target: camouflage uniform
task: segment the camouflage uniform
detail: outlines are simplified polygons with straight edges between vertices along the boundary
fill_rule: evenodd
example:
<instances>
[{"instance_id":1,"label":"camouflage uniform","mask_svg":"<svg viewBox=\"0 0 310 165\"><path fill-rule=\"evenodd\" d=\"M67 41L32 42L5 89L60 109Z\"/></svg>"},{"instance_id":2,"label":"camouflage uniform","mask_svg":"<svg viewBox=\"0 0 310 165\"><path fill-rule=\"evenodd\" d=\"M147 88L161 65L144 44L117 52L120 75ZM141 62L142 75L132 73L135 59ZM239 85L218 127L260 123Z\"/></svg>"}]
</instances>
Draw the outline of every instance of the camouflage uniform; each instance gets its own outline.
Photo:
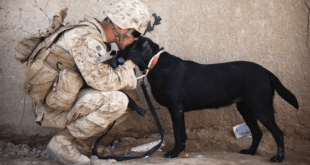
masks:
<instances>
[{"instance_id":1,"label":"camouflage uniform","mask_svg":"<svg viewBox=\"0 0 310 165\"><path fill-rule=\"evenodd\" d=\"M92 18L85 18L89 26L80 26L65 32L58 40L56 44L69 52L73 57L77 67L85 81L91 88L83 89L79 92L75 103L69 112L65 112L61 115L57 115L57 122L52 117L50 121L43 120L43 125L62 123L67 127L57 135L53 137L48 145L47 150L54 157L64 164L90 164L90 159L79 153L73 142L73 138L84 139L100 133L106 129L110 123L125 114L128 103L128 99L126 95L118 90L128 90L133 89L137 86L137 81L130 61L126 61L124 65L120 65L116 69L112 69L109 64L101 63L95 64L95 60L106 53L108 48L104 43L106 39L105 33L98 21ZM145 7L137 0L116 0L110 4L107 11L107 15L112 22L121 28L126 29L133 29L143 34L146 30L149 19L149 14Z\"/></svg>"},{"instance_id":2,"label":"camouflage uniform","mask_svg":"<svg viewBox=\"0 0 310 165\"><path fill-rule=\"evenodd\" d=\"M86 82L93 89L83 89L78 96L77 101L67 115L68 122L74 121L67 126L70 132L74 137L82 139L90 137L99 132L101 132L113 121L121 116L125 111L128 104L128 100L125 94L116 90L126 90L135 89L137 82L130 61L126 61L124 65L118 66L115 70L108 64L103 63L95 64L94 61L107 52L107 46L102 42L106 42L106 36L100 24L95 19L89 18L86 20L89 21L94 25L78 27L64 33L55 44L57 44L65 49L72 55L81 74Z\"/></svg>"}]
</instances>

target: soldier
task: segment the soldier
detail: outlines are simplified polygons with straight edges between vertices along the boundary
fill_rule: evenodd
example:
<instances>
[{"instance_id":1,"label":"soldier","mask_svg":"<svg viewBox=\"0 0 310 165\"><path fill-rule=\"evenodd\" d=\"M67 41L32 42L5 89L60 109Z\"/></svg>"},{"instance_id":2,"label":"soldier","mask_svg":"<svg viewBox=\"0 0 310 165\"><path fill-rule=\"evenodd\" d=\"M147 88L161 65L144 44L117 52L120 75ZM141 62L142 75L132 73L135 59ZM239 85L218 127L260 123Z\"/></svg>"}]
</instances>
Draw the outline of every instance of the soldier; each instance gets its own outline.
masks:
<instances>
[{"instance_id":1,"label":"soldier","mask_svg":"<svg viewBox=\"0 0 310 165\"><path fill-rule=\"evenodd\" d=\"M55 43L57 46L67 51L73 58L77 68L83 78L89 87L79 91L75 103L60 121L50 121L53 122L62 122L67 126L63 130L52 138L47 147L47 151L55 158L63 164L78 165L90 165L90 159L86 156L80 153L73 142L74 139L86 139L104 131L112 122L120 117L125 113L128 103L128 99L125 94L117 90L130 90L136 88L137 82L133 69L139 62L139 59L143 56L142 51L133 50L132 58L121 65L114 69L108 64L102 63L102 59L109 59L107 53L110 43L116 43L120 49L124 49L128 45L137 40L140 34L144 34L147 28L150 18L147 8L137 0L116 0L111 3L106 12L107 16L101 23L93 18L84 18L88 26L79 26L66 31L59 37ZM145 46L143 52L150 47ZM45 116L42 120L49 120ZM101 62L95 63L99 58ZM45 125L48 125L48 121L45 121Z\"/></svg>"}]
</instances>

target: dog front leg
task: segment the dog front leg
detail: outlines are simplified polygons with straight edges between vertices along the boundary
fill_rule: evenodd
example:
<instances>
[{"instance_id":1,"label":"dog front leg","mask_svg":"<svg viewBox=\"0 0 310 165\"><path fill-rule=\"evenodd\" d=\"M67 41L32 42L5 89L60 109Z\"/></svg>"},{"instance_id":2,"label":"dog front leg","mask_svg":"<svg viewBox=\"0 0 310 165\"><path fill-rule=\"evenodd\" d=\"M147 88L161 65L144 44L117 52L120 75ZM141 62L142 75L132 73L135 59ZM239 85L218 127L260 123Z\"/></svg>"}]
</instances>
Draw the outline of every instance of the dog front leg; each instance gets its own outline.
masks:
<instances>
[{"instance_id":1,"label":"dog front leg","mask_svg":"<svg viewBox=\"0 0 310 165\"><path fill-rule=\"evenodd\" d=\"M170 112L172 120L174 133L175 143L175 145L173 149L165 154L164 155L165 158L172 158L177 157L180 153L180 152L184 151L185 147L185 143L187 139L187 136L185 130L185 125L184 114L183 105L181 109L180 107L182 106L176 106L172 108L168 108ZM177 107L179 108L176 108Z\"/></svg>"}]
</instances>

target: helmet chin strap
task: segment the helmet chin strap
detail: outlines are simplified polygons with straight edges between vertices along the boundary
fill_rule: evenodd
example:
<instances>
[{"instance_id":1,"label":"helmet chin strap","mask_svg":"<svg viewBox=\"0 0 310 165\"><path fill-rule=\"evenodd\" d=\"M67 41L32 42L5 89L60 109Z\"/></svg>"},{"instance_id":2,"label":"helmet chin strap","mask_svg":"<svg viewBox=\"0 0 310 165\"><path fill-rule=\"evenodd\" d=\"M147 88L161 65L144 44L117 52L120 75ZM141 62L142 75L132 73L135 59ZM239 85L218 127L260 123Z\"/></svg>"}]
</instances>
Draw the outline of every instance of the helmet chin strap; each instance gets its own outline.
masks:
<instances>
[{"instance_id":1,"label":"helmet chin strap","mask_svg":"<svg viewBox=\"0 0 310 165\"><path fill-rule=\"evenodd\" d=\"M127 38L128 38L134 30L135 29L128 29L130 30L126 33L119 33L115 28L113 25L113 23L109 20L111 19L107 19L107 24L109 25L113 32L116 37L118 37L119 41L120 42L116 43L119 49L124 50L126 46L123 44L126 37Z\"/></svg>"}]
</instances>

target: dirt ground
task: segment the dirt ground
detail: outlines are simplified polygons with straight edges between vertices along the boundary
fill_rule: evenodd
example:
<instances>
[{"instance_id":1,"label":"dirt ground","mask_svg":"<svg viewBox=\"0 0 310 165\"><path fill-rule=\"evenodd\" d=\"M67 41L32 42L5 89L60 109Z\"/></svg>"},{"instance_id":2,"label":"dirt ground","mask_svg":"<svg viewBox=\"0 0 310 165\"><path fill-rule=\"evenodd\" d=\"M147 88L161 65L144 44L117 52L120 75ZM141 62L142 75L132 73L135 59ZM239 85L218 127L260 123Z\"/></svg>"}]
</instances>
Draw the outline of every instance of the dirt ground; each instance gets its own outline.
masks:
<instances>
[{"instance_id":1,"label":"dirt ground","mask_svg":"<svg viewBox=\"0 0 310 165\"><path fill-rule=\"evenodd\" d=\"M181 157L169 159L163 158L163 152L157 152L147 159L143 159L143 158L121 162L111 163L109 164L116 165L139 165L143 164L148 165L251 165L273 165L276 163L269 162L270 156L264 156L256 155L252 156L239 154L235 152L224 152L226 151L218 152L194 152L186 153L190 156L187 158L181 158ZM0 165L61 165L57 160L50 158L46 159L42 158L27 157L25 158L0 158ZM292 154L287 154L285 160L279 164L284 165L310 165L310 156L300 156ZM92 159L92 165L107 165L110 163L105 160L100 160ZM185 153L180 154L185 156Z\"/></svg>"},{"instance_id":2,"label":"dirt ground","mask_svg":"<svg viewBox=\"0 0 310 165\"><path fill-rule=\"evenodd\" d=\"M142 164L151 165L231 165L270 165L276 163L269 162L269 159L276 154L276 144L273 138L269 132L264 133L264 135L257 152L254 156L248 155L244 155L237 153L242 149L248 148L251 144L251 138L244 138L236 139L232 131L232 127L214 127L196 130L187 130L188 139L186 143L186 150L180 154L178 158L167 159L163 157L164 153L172 149L174 145L173 130L165 132L164 145L160 150L155 152L150 158L142 158L126 161L115 162L111 160L99 160L92 156L92 165L138 165ZM116 140L109 146L98 145L98 151L101 156L110 155L120 156L121 155L134 155L138 154L130 151L130 148L158 140L160 139L160 134L151 134L139 139L128 137ZM310 165L310 140L301 140L285 137L285 145L286 157L280 165ZM0 165L59 165L60 163L47 155L35 156L30 154L26 157L5 157L0 155ZM79 147L81 153L91 156L91 147ZM36 150L42 150L41 153L42 153L46 145L42 145ZM9 145L3 145L3 151L7 151L6 149ZM181 157L188 154L188 158L183 158ZM34 150L31 146L30 150ZM13 148L17 146L17 143Z\"/></svg>"}]
</instances>

